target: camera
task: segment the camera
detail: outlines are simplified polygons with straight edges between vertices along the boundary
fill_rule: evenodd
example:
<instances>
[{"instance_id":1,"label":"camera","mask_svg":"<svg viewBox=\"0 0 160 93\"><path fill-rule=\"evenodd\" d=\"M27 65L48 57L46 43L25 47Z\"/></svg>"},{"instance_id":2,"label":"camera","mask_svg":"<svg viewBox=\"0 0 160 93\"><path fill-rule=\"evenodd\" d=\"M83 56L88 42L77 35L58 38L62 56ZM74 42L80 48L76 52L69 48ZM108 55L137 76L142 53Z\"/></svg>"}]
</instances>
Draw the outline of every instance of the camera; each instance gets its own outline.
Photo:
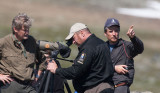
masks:
<instances>
[{"instance_id":1,"label":"camera","mask_svg":"<svg viewBox=\"0 0 160 93\"><path fill-rule=\"evenodd\" d=\"M51 59L50 61L54 60L59 68L61 67L59 61L55 59L59 59L71 62L73 62L73 60L70 60L59 58L56 56L59 54L64 58L66 58L70 56L71 49L68 47L72 44L70 43L66 42L68 43L55 42L51 42L44 40L40 40L37 42L37 46L42 54L49 54L49 56ZM68 87L66 87L68 91L70 91L71 91L68 84L66 80L62 79L61 79L57 76L53 76L55 75L50 72L48 71L50 70L46 70L46 72L45 70L39 79L38 79L39 81L37 83L36 88L38 92L39 93L46 93L50 92L53 93L54 83L55 82L54 79L56 77L58 77L60 81L64 82L64 84ZM47 57L44 57L44 61L46 58ZM72 92L70 92L68 92L70 93Z\"/></svg>"},{"instance_id":2,"label":"camera","mask_svg":"<svg viewBox=\"0 0 160 93\"><path fill-rule=\"evenodd\" d=\"M130 66L124 67L124 69L129 70L134 68L135 67L128 65Z\"/></svg>"},{"instance_id":3,"label":"camera","mask_svg":"<svg viewBox=\"0 0 160 93\"><path fill-rule=\"evenodd\" d=\"M127 70L128 70L128 67L122 67Z\"/></svg>"},{"instance_id":4,"label":"camera","mask_svg":"<svg viewBox=\"0 0 160 93\"><path fill-rule=\"evenodd\" d=\"M54 54L54 57L58 55L59 54L64 58L66 58L70 56L70 54L71 50L67 44L58 42L53 42L55 43L44 40L39 40L38 43L38 47L43 53L47 53L47 51L53 51L52 54Z\"/></svg>"}]
</instances>

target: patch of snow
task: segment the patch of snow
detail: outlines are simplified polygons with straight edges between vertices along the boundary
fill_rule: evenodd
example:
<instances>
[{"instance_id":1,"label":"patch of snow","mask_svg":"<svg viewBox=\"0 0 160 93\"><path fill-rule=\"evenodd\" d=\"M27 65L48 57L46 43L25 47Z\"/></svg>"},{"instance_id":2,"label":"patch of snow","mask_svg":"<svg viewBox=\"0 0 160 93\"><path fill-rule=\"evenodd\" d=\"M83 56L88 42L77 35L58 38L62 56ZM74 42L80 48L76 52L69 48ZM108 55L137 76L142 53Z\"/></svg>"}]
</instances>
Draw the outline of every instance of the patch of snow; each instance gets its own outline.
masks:
<instances>
[{"instance_id":1,"label":"patch of snow","mask_svg":"<svg viewBox=\"0 0 160 93\"><path fill-rule=\"evenodd\" d=\"M138 17L151 18L155 18L160 19L160 2L151 0L152 1L148 0L150 1L147 1L146 5L148 6L145 8L119 8L117 9L117 13L123 14L126 15L134 16Z\"/></svg>"}]
</instances>

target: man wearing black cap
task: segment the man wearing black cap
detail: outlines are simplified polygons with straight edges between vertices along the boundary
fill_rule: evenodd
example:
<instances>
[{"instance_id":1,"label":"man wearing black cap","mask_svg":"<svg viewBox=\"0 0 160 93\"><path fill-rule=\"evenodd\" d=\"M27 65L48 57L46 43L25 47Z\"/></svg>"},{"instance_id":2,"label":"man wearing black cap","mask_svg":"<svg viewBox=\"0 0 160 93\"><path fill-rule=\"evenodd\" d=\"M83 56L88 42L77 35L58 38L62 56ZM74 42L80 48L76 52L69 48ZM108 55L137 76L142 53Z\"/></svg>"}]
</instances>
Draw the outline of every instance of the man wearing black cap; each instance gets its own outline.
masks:
<instances>
[{"instance_id":1,"label":"man wearing black cap","mask_svg":"<svg viewBox=\"0 0 160 93\"><path fill-rule=\"evenodd\" d=\"M66 40L71 40L72 38L72 43L78 46L79 52L75 60L74 59L74 63L71 67L65 68L57 68L57 66L53 60L53 63L48 63L48 70L49 70L53 73L60 75L62 77L69 79L73 79L73 85L75 89L78 93L113 93L112 76L114 71L110 56L109 49L105 42L98 38L93 34L92 34L86 25L82 23L76 23L71 27L69 35L66 38Z\"/></svg>"},{"instance_id":2,"label":"man wearing black cap","mask_svg":"<svg viewBox=\"0 0 160 93\"><path fill-rule=\"evenodd\" d=\"M114 93L130 93L130 89L129 88L133 81L134 75L134 62L133 58L139 54L143 52L144 49L143 42L135 36L135 33L133 29L133 25L130 27L127 33L128 37L130 38L131 42L124 40L120 38L119 39L120 25L117 19L113 18L108 18L105 24L104 29L104 35L107 37L108 41L106 42L108 45L110 49L111 57L113 65L115 70L113 78L114 83L115 87L115 89Z\"/></svg>"}]
</instances>

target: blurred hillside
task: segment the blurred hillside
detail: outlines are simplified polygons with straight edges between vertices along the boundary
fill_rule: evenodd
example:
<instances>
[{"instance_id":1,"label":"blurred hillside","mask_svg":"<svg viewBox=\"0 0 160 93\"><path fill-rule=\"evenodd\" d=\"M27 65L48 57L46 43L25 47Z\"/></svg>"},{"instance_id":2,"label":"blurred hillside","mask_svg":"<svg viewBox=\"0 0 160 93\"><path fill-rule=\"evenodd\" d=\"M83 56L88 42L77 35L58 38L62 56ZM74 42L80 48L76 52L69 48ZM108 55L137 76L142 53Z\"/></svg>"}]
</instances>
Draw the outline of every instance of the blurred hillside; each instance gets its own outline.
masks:
<instances>
[{"instance_id":1,"label":"blurred hillside","mask_svg":"<svg viewBox=\"0 0 160 93\"><path fill-rule=\"evenodd\" d=\"M13 17L19 13L23 13L23 12L27 13L30 17L34 19L33 25L30 32L36 39L54 41L63 41L68 34L69 30L72 25L77 22L81 22L87 24L90 29L94 33L99 37L104 40L106 40L103 34L103 27L105 22L107 18L112 17L116 18L120 21L121 27L121 32L120 36L125 39L129 40L126 34L129 27L133 24L136 34L144 43L145 49L143 53L135 58L135 67L136 71L134 83L131 87L131 91L151 91L154 93L159 93L160 79L159 81L160 75L159 73L160 69L160 42L159 44L160 38L160 33L159 29L160 19L152 19L136 17L118 14L116 12L116 8L142 8L146 6L145 3L148 0L131 0L133 1L127 0L0 0L0 38L11 32L11 22ZM77 49L75 46L71 46L72 50L71 57L68 59L74 59L77 53ZM61 62L63 67L67 67L72 64L68 62Z\"/></svg>"}]
</instances>

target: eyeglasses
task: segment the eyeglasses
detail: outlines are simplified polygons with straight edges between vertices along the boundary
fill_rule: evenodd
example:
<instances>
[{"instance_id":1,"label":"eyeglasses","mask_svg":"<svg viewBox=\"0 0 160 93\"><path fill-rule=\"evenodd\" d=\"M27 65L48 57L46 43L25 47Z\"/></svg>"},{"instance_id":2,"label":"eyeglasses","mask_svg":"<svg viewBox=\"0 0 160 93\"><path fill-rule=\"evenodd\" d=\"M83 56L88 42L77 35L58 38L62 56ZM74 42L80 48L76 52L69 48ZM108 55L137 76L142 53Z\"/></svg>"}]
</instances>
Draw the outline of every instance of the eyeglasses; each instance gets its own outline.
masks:
<instances>
[{"instance_id":1,"label":"eyeglasses","mask_svg":"<svg viewBox=\"0 0 160 93\"><path fill-rule=\"evenodd\" d=\"M29 32L29 28L22 28L21 31L28 32Z\"/></svg>"}]
</instances>

